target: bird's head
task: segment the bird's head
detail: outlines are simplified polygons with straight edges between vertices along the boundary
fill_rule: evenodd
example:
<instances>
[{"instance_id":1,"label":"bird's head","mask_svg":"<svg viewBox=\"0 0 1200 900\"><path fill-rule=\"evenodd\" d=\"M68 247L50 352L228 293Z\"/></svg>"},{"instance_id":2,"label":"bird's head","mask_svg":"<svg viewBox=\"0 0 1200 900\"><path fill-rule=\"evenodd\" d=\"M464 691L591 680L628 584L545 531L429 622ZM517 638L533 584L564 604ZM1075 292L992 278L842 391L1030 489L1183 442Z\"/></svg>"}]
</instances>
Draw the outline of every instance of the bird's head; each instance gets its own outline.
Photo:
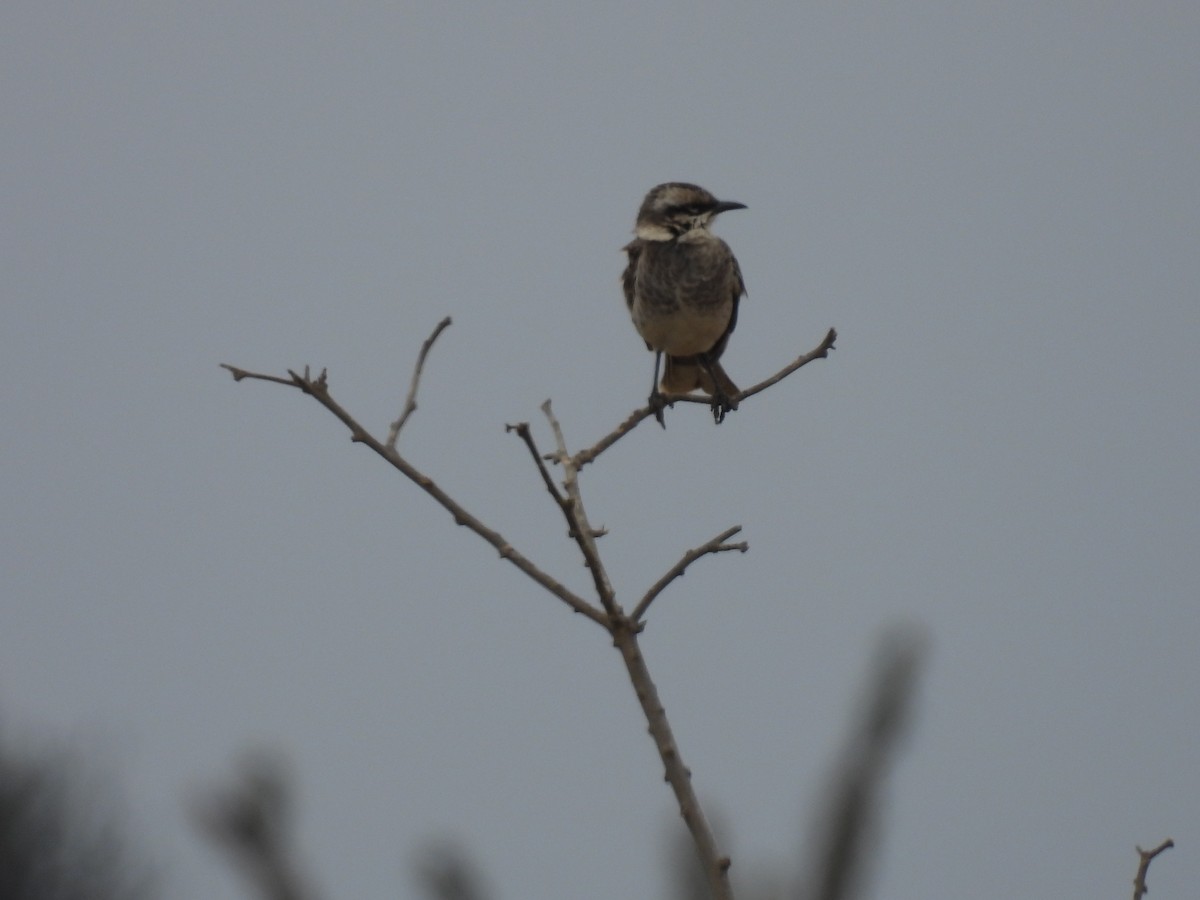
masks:
<instances>
[{"instance_id":1,"label":"bird's head","mask_svg":"<svg viewBox=\"0 0 1200 900\"><path fill-rule=\"evenodd\" d=\"M644 240L667 241L699 229L708 229L713 219L723 211L746 208L745 204L733 201L721 201L704 189L694 184L673 182L658 185L648 192L639 210L635 230L637 237Z\"/></svg>"}]
</instances>

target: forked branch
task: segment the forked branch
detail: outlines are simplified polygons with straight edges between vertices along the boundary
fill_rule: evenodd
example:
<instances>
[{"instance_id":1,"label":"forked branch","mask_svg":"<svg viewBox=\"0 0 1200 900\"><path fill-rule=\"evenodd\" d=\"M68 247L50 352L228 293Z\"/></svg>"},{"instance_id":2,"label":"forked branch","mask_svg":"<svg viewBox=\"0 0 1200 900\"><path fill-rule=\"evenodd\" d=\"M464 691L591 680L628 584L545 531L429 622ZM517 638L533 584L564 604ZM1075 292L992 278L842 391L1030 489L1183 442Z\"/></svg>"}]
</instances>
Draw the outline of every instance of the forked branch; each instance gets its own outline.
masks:
<instances>
[{"instance_id":1,"label":"forked branch","mask_svg":"<svg viewBox=\"0 0 1200 900\"><path fill-rule=\"evenodd\" d=\"M614 645L620 653L665 770L664 774L675 795L683 819L691 834L714 897L718 900L732 900L733 894L728 874L730 859L718 850L715 836L691 784L691 773L685 764L638 642L639 625L635 617L627 616L620 606L597 549L594 531L588 521L579 484L579 471L568 449L561 426L548 399L542 406L555 438L557 449L549 458L562 466L565 503L559 503L567 517L573 538L579 547L592 574L597 594L608 617L608 626ZM542 470L542 459L528 439L528 444ZM736 527L719 536L723 540L741 529ZM552 495L559 496L556 490L551 490Z\"/></svg>"},{"instance_id":2,"label":"forked branch","mask_svg":"<svg viewBox=\"0 0 1200 900\"><path fill-rule=\"evenodd\" d=\"M732 544L725 543L728 539L741 531L741 526L733 526L706 543L685 553L683 557L647 591L635 609L631 617L634 622L641 623L649 607L656 597L676 578L682 577L689 565L705 555L731 551L746 552L750 547L745 541Z\"/></svg>"},{"instance_id":3,"label":"forked branch","mask_svg":"<svg viewBox=\"0 0 1200 900\"><path fill-rule=\"evenodd\" d=\"M353 441L366 445L429 495L451 514L456 524L467 527L495 548L501 556L578 613L607 628L609 623L603 612L573 592L514 548L504 536L487 526L449 495L429 477L406 460L396 449L377 439L339 404L333 398L329 391L327 374L324 370L314 379L306 366L302 374L289 369L289 379L252 372L226 364L221 364L238 381L246 379L265 381L294 387L311 396L347 426ZM429 343L444 327L440 323Z\"/></svg>"},{"instance_id":4,"label":"forked branch","mask_svg":"<svg viewBox=\"0 0 1200 900\"><path fill-rule=\"evenodd\" d=\"M550 425L556 441L557 449L556 458L562 464L567 503L562 506L571 530L571 535L581 550L585 563L591 574L596 592L602 606L609 618L610 632L619 620L624 618L624 613L617 604L615 592L601 559L596 544L596 532L591 528L583 503L578 481L578 472L567 449L561 426L553 413L550 400L546 401L540 406Z\"/></svg>"},{"instance_id":5,"label":"forked branch","mask_svg":"<svg viewBox=\"0 0 1200 900\"><path fill-rule=\"evenodd\" d=\"M1134 882L1133 900L1140 900L1148 891L1146 884L1146 878L1151 861L1158 855L1174 846L1173 840L1169 838L1155 848L1148 851L1143 849L1139 846L1134 846L1140 857L1139 865Z\"/></svg>"}]
</instances>

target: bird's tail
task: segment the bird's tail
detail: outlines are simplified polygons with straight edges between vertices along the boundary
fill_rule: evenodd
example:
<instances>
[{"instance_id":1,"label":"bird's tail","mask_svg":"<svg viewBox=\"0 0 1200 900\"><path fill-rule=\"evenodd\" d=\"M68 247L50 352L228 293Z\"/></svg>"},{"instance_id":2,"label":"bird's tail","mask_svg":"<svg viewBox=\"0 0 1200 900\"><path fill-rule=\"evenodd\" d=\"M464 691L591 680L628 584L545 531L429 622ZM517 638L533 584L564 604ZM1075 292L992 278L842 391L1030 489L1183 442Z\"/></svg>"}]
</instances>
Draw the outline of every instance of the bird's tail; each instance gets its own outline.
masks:
<instances>
[{"instance_id":1,"label":"bird's tail","mask_svg":"<svg viewBox=\"0 0 1200 900\"><path fill-rule=\"evenodd\" d=\"M736 398L740 391L717 360L710 360L707 367L712 373L711 377L705 366L697 356L688 356L680 357L667 355L666 360L665 371L661 381L661 389L664 394L686 394L698 389L711 396L719 392L729 399Z\"/></svg>"}]
</instances>

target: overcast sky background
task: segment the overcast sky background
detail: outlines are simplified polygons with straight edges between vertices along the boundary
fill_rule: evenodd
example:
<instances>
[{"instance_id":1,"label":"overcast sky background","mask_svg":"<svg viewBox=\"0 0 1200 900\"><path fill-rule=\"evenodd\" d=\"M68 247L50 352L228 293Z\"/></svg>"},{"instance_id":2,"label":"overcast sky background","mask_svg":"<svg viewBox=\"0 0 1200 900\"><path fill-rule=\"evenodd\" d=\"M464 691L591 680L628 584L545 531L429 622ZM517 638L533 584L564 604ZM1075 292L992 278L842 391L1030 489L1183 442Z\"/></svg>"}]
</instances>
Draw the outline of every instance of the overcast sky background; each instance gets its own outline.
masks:
<instances>
[{"instance_id":1,"label":"overcast sky background","mask_svg":"<svg viewBox=\"0 0 1200 900\"><path fill-rule=\"evenodd\" d=\"M739 383L759 381L838 327L838 349L715 425L698 405L669 411L667 431L643 425L585 473L584 492L621 599L629 605L688 548L740 523L751 552L703 560L656 602L643 647L699 790L731 834L735 875L791 872L882 628L896 621L922 624L932 647L914 730L890 788L877 897L1127 896L1136 843L1179 842L1151 871L1154 897L1188 897L1200 871L1200 6L1183 3L645 4L77 4L9 3L0 17L3 138L2 318L0 720L10 737L64 739L108 762L135 838L161 867L169 897L244 898L241 883L186 824L183 798L223 777L248 746L286 750L299 788L300 838L329 897L413 896L412 862L431 838L460 837L500 897L664 897L664 835L676 812L620 662L600 631L537 588L296 391L230 380L220 361L283 375L287 367L328 367L334 396L380 434L399 411L420 341L449 313L401 447L408 458L555 576L584 592L589 582L523 447L502 426L527 419L549 444L537 405L550 396L572 445L591 444L645 399L653 361L628 321L617 281L641 196L661 180L691 180L750 207L718 221L750 289L725 364Z\"/></svg>"}]
</instances>

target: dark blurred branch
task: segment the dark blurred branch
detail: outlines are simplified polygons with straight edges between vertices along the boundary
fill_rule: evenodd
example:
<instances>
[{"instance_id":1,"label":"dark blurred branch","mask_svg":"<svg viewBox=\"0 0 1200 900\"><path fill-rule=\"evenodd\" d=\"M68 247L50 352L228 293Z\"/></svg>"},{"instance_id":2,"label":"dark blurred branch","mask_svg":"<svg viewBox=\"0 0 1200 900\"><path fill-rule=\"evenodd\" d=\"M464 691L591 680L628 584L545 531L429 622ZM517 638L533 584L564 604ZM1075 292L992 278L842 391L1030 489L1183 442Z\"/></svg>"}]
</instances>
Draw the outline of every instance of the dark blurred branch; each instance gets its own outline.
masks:
<instances>
[{"instance_id":1,"label":"dark blurred branch","mask_svg":"<svg viewBox=\"0 0 1200 900\"><path fill-rule=\"evenodd\" d=\"M1139 865L1134 882L1133 900L1139 900L1149 892L1146 883L1146 878L1151 861L1158 855L1174 846L1173 840L1168 838L1162 844L1150 851L1143 850L1140 846L1134 846L1140 857Z\"/></svg>"},{"instance_id":2,"label":"dark blurred branch","mask_svg":"<svg viewBox=\"0 0 1200 900\"><path fill-rule=\"evenodd\" d=\"M5 743L0 745L0 897L4 900L144 900L156 894L154 879L142 862L129 852L119 823L97 802L109 800L104 791L94 791L91 759L53 748L38 747L36 753L18 754Z\"/></svg>"},{"instance_id":3,"label":"dark blurred branch","mask_svg":"<svg viewBox=\"0 0 1200 900\"><path fill-rule=\"evenodd\" d=\"M263 900L315 900L316 894L301 875L292 843L289 789L281 761L265 757L256 757L243 762L239 783L200 798L195 802L193 811L195 823L210 840L230 854Z\"/></svg>"},{"instance_id":4,"label":"dark blurred branch","mask_svg":"<svg viewBox=\"0 0 1200 900\"><path fill-rule=\"evenodd\" d=\"M846 900L856 895L862 883L876 831L886 777L911 714L913 698L924 653L924 639L908 629L895 629L884 636L877 652L875 671L858 726L841 756L826 814L817 824L816 852L800 896L806 900Z\"/></svg>"},{"instance_id":5,"label":"dark blurred branch","mask_svg":"<svg viewBox=\"0 0 1200 900\"><path fill-rule=\"evenodd\" d=\"M484 900L488 895L480 885L480 879L464 853L457 845L445 844L433 847L425 852L425 857L418 865L418 877L432 900Z\"/></svg>"}]
</instances>

